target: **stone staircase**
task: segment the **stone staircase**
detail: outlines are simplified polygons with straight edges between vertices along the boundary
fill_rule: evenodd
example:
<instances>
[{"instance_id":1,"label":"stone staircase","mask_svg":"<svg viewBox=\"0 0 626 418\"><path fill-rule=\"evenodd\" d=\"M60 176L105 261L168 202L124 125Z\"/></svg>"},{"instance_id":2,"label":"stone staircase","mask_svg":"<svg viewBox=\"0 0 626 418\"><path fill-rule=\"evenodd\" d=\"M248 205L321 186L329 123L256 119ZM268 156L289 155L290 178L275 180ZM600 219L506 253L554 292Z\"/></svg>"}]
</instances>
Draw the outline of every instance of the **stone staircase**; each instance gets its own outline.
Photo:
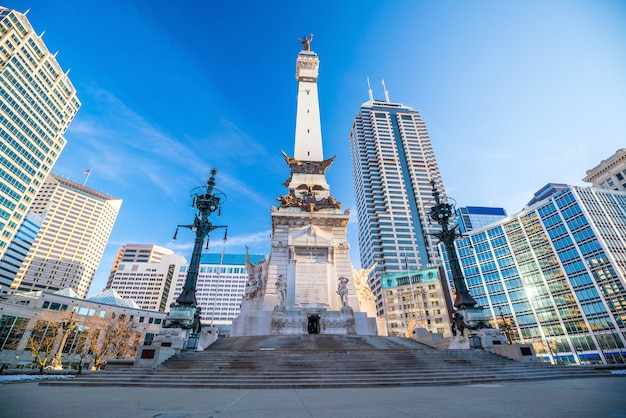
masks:
<instances>
[{"instance_id":1,"label":"stone staircase","mask_svg":"<svg viewBox=\"0 0 626 418\"><path fill-rule=\"evenodd\" d=\"M186 351L168 360L157 368L149 370L132 368L95 372L68 379L40 382L44 385L116 386L188 388L238 388L242 389L277 388L325 388L453 385L503 381L521 381L537 379L572 378L606 376L607 373L584 367L550 365L541 363L521 363L480 350L437 350L406 338L328 335L295 335L281 336L233 337L219 340L203 352Z\"/></svg>"}]
</instances>

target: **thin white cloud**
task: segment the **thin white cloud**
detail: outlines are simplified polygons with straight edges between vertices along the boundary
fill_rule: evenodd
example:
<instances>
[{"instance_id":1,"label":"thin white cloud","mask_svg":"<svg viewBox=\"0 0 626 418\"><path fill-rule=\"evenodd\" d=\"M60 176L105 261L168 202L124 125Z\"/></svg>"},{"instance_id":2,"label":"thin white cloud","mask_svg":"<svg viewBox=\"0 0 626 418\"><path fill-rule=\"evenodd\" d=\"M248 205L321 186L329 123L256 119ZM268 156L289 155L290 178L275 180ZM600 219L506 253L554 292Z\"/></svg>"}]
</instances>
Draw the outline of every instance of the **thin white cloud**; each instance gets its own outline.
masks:
<instances>
[{"instance_id":1,"label":"thin white cloud","mask_svg":"<svg viewBox=\"0 0 626 418\"><path fill-rule=\"evenodd\" d=\"M226 242L226 248L231 247L244 246L246 245L251 246L257 244L269 244L271 235L271 230L266 230L262 231L256 232L246 235L241 235L233 237L229 237Z\"/></svg>"},{"instance_id":2,"label":"thin white cloud","mask_svg":"<svg viewBox=\"0 0 626 418\"><path fill-rule=\"evenodd\" d=\"M242 161L254 164L266 160L263 147L251 140L248 135L231 122L222 119L218 132L200 141L190 140L186 138L182 141L163 131L126 105L113 94L102 89L92 88L83 92L99 103L99 107L107 110L104 114L86 114L84 108L78 119L68 128L68 146L72 146L72 142L81 142L81 148L83 169L89 168L100 176L128 186L130 182L137 181L139 177L143 177L156 186L166 195L173 198L181 187L188 187L189 183L199 176L207 176L214 164L201 156L206 155L215 156L238 163ZM266 203L267 199L237 178L221 173L221 182L258 203Z\"/></svg>"}]
</instances>

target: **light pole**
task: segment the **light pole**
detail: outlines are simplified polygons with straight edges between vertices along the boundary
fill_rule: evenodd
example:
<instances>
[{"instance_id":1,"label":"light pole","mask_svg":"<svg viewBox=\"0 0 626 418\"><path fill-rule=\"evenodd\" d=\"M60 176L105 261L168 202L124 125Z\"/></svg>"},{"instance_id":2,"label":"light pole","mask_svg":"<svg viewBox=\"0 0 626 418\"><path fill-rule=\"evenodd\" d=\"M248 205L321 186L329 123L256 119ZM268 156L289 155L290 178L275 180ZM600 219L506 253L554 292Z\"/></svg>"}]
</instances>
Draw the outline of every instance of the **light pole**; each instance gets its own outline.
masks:
<instances>
[{"instance_id":1,"label":"light pole","mask_svg":"<svg viewBox=\"0 0 626 418\"><path fill-rule=\"evenodd\" d=\"M202 251L205 241L208 249L208 238L211 231L220 228L228 228L224 226L216 226L209 219L212 214L217 211L219 216L220 208L226 199L226 195L215 187L215 176L218 170L212 169L207 185L194 188L191 192L192 203L191 207L197 209L193 223L186 225L178 225L172 240L176 241L179 227L187 228L195 233L194 246L191 259L183 289L173 305L168 320L167 327L178 327L189 330L194 334L199 333L201 327L200 322L200 308L197 304L196 295L196 288ZM180 313L187 313L179 317Z\"/></svg>"},{"instance_id":2,"label":"light pole","mask_svg":"<svg viewBox=\"0 0 626 418\"><path fill-rule=\"evenodd\" d=\"M449 222L454 212L454 206L448 203L441 202L439 191L435 188L435 181L431 179L432 193L436 204L431 209L431 218L441 225L441 231L437 233L433 234L444 244L448 257L456 294L454 303L454 307L458 309L469 309L474 308L477 303L470 294L467 288L456 252L454 242L457 237L457 232L458 224L451 229L449 227Z\"/></svg>"},{"instance_id":3,"label":"light pole","mask_svg":"<svg viewBox=\"0 0 626 418\"><path fill-rule=\"evenodd\" d=\"M432 193L435 203L431 210L430 216L441 226L441 231L433 234L444 244L449 263L456 294L454 304L456 311L452 313L452 329L453 339L451 346L459 346L463 348L480 348L483 343L479 331L486 328L490 328L487 317L481 307L476 307L477 303L468 291L454 245L455 240L459 234L457 232L458 225L450 226L450 220L454 214L454 205L441 201L439 192L435 186L435 181L431 179ZM469 339L465 340L464 331L467 327ZM456 339L457 330L461 335ZM486 341L491 344L488 339Z\"/></svg>"}]
</instances>

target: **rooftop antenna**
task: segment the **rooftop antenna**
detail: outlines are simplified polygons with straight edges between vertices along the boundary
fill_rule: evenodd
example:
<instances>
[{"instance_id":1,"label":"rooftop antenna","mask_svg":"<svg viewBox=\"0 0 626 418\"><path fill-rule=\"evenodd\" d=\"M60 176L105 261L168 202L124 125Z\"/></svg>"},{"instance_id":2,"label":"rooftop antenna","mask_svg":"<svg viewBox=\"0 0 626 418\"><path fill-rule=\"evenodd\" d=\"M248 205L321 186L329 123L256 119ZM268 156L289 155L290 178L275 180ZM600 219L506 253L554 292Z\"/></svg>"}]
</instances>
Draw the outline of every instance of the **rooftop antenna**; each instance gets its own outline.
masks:
<instances>
[{"instance_id":1,"label":"rooftop antenna","mask_svg":"<svg viewBox=\"0 0 626 418\"><path fill-rule=\"evenodd\" d=\"M373 97L373 93L371 87L369 77L367 77L368 91L369 96L369 100L373 102L374 101Z\"/></svg>"},{"instance_id":2,"label":"rooftop antenna","mask_svg":"<svg viewBox=\"0 0 626 418\"><path fill-rule=\"evenodd\" d=\"M388 103L390 103L389 97L387 89L385 85L384 79L382 79L382 84L384 89L385 101Z\"/></svg>"},{"instance_id":3,"label":"rooftop antenna","mask_svg":"<svg viewBox=\"0 0 626 418\"><path fill-rule=\"evenodd\" d=\"M42 32L39 36L39 38L42 38L43 36L46 32L45 30L43 31Z\"/></svg>"},{"instance_id":4,"label":"rooftop antenna","mask_svg":"<svg viewBox=\"0 0 626 418\"><path fill-rule=\"evenodd\" d=\"M25 16L29 13L31 9L29 7L23 14L23 16Z\"/></svg>"}]
</instances>

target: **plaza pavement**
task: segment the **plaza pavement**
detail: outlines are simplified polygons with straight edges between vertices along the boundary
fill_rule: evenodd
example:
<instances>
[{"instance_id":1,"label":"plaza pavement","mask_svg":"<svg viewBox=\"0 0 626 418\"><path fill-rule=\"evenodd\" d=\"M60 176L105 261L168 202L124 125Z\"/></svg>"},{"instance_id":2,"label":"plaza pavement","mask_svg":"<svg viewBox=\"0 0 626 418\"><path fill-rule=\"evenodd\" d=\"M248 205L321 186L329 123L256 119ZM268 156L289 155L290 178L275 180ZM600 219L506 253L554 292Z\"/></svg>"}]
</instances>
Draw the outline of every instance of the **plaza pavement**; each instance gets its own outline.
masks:
<instances>
[{"instance_id":1,"label":"plaza pavement","mask_svg":"<svg viewBox=\"0 0 626 418\"><path fill-rule=\"evenodd\" d=\"M522 382L498 382L472 385L351 389L192 389L40 386L36 383L8 383L0 385L0 418L58 417L131 418L156 417L163 418L292 417L343 417L347 418L386 417L534 417L595 417L626 417L626 375L605 377Z\"/></svg>"}]
</instances>

